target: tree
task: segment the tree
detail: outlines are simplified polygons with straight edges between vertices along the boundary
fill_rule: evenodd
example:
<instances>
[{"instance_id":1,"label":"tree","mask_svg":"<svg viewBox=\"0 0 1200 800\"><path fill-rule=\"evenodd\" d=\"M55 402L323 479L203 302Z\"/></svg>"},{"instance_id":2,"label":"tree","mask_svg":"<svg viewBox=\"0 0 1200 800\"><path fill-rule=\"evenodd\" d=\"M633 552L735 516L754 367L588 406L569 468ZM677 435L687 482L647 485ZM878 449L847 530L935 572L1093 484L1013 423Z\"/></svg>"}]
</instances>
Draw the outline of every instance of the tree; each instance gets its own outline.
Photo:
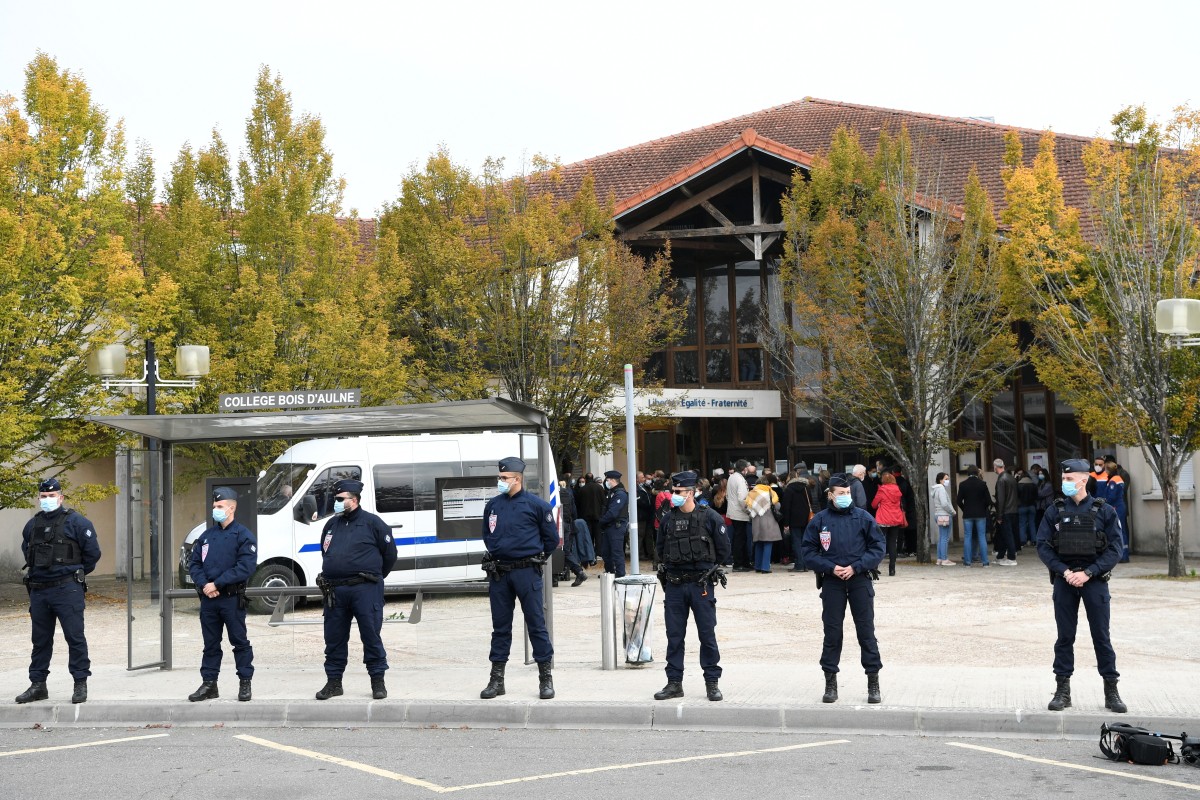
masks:
<instances>
[{"instance_id":1,"label":"tree","mask_svg":"<svg viewBox=\"0 0 1200 800\"><path fill-rule=\"evenodd\" d=\"M912 142L903 127L896 136L881 133L874 159L867 155L854 133L844 128L835 133L828 156L815 162L808 182L798 178L783 203L787 234L782 279L797 322L787 335L793 364L814 366L811 374L798 375L799 401L830 406L837 435L893 457L909 476L917 496L917 531L926 530L929 492L928 470L937 452L953 445L951 431L963 410L976 400L987 400L1005 383L1020 361L1011 318L1000 294L994 219L989 201L973 171L963 189L961 205L952 203L941 185L939 164ZM918 535L919 560L929 561L928 537Z\"/></svg>"},{"instance_id":2,"label":"tree","mask_svg":"<svg viewBox=\"0 0 1200 800\"><path fill-rule=\"evenodd\" d=\"M1200 245L1196 222L1200 206L1200 118L1183 107L1165 127L1148 119L1144 108L1125 108L1113 117L1115 142L1095 140L1085 152L1084 164L1092 199L1088 218L1093 246L1084 245L1077 211L1065 209L1055 161L1053 136L1044 136L1032 167L1021 166L1019 144L1010 140L1006 189L1010 206L1005 216L1012 230L1005 257L1010 278L1026 298L1037 344L1030 353L1040 379L1075 408L1081 427L1100 438L1140 449L1163 492L1168 575L1186 574L1180 538L1179 477L1183 465L1200 445L1200 357L1190 349L1174 349L1155 330L1155 304L1165 297L1200 297L1196 284Z\"/></svg>"},{"instance_id":3,"label":"tree","mask_svg":"<svg viewBox=\"0 0 1200 800\"><path fill-rule=\"evenodd\" d=\"M121 324L109 302L136 273L124 241L125 211L121 185L125 151L122 126L110 124L105 113L93 103L84 78L60 68L52 57L40 53L25 69L24 113L10 95L0 98L0 306L0 507L27 505L41 475L67 473L74 465L112 449L111 437L80 421L84 415L102 412L109 400L84 370L84 356L95 343L106 343ZM78 486L72 492L77 501L97 497L110 487Z\"/></svg>"}]
</instances>

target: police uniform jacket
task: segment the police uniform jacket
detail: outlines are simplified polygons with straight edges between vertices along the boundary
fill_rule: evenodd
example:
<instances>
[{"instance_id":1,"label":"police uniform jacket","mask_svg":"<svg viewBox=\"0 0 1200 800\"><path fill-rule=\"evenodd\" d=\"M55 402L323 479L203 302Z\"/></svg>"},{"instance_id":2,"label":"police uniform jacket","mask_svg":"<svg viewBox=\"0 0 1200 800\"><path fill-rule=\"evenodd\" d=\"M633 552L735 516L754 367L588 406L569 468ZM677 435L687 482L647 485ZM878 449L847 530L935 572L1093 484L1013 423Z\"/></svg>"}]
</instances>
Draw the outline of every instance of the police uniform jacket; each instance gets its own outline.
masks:
<instances>
[{"instance_id":1,"label":"police uniform jacket","mask_svg":"<svg viewBox=\"0 0 1200 800\"><path fill-rule=\"evenodd\" d=\"M488 501L484 509L482 535L486 549L495 558L502 561L515 561L543 554L551 554L559 545L559 536L552 509L546 501L522 489L514 494L499 494Z\"/></svg>"},{"instance_id":2,"label":"police uniform jacket","mask_svg":"<svg viewBox=\"0 0 1200 800\"><path fill-rule=\"evenodd\" d=\"M628 494L622 484L618 483L616 487L607 493L605 509L600 518L599 525L602 531L614 529L623 529L628 526L629 515L628 510Z\"/></svg>"},{"instance_id":3,"label":"police uniform jacket","mask_svg":"<svg viewBox=\"0 0 1200 800\"><path fill-rule=\"evenodd\" d=\"M204 531L195 542L189 558L188 571L196 587L201 588L211 581L220 590L246 582L255 571L257 564L256 537L251 531L235 519L225 528L215 524Z\"/></svg>"},{"instance_id":4,"label":"police uniform jacket","mask_svg":"<svg viewBox=\"0 0 1200 800\"><path fill-rule=\"evenodd\" d=\"M397 549L389 526L378 516L366 511L360 507L351 512L331 517L325 524L322 534L322 548L323 552L322 573L326 579L337 580L355 577L363 573L383 578L391 572L397 560Z\"/></svg>"},{"instance_id":5,"label":"police uniform jacket","mask_svg":"<svg viewBox=\"0 0 1200 800\"><path fill-rule=\"evenodd\" d=\"M831 507L818 512L808 524L801 542L801 548L805 564L819 574L831 575L835 566L851 566L856 575L877 568L885 553L885 541L874 518L864 510L853 505L844 510Z\"/></svg>"},{"instance_id":6,"label":"police uniform jacket","mask_svg":"<svg viewBox=\"0 0 1200 800\"><path fill-rule=\"evenodd\" d=\"M1123 550L1116 511L1107 503L1101 504L1098 509L1094 509L1095 498L1089 495L1078 502L1071 498L1063 498L1061 514L1057 502L1053 503L1046 509L1037 537L1037 548L1039 556L1053 576L1060 576L1067 570L1075 571L1084 570L1093 578L1110 572L1120 560ZM1053 544L1054 535L1060 524L1060 517L1068 517L1074 513L1094 511L1100 529L1104 532L1108 544L1103 551L1095 555L1061 556L1055 551Z\"/></svg>"},{"instance_id":7,"label":"police uniform jacket","mask_svg":"<svg viewBox=\"0 0 1200 800\"><path fill-rule=\"evenodd\" d=\"M22 553L29 567L28 576L32 582L48 582L71 575L82 568L87 575L93 571L101 556L94 525L85 517L74 510L61 507L50 513L40 511L25 524L22 535ZM52 564L48 567L35 567L34 562L35 558L31 548L35 530L56 525L61 519L63 527L62 531L65 538L73 540L78 546L79 558L75 563Z\"/></svg>"},{"instance_id":8,"label":"police uniform jacket","mask_svg":"<svg viewBox=\"0 0 1200 800\"><path fill-rule=\"evenodd\" d=\"M704 560L680 562L667 561L669 549L667 545L670 532L674 531L676 520L686 516L680 509L673 509L665 514L659 523L656 539L656 550L665 568L672 573L707 571L717 564L725 564L731 560L731 545L723 517L710 507L697 504L691 515L697 515L706 534L712 542L716 561Z\"/></svg>"}]
</instances>

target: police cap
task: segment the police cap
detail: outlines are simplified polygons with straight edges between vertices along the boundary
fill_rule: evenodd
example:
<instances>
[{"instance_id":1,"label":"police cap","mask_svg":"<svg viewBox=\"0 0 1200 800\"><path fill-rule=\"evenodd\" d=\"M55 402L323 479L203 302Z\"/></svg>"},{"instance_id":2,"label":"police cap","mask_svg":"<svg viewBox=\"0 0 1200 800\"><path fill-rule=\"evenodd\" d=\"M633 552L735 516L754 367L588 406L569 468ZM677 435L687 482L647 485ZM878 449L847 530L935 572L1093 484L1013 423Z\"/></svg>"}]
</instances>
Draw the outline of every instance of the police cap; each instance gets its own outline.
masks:
<instances>
[{"instance_id":1,"label":"police cap","mask_svg":"<svg viewBox=\"0 0 1200 800\"><path fill-rule=\"evenodd\" d=\"M42 481L38 487L38 492L61 492L61 486L57 478L52 477Z\"/></svg>"},{"instance_id":2,"label":"police cap","mask_svg":"<svg viewBox=\"0 0 1200 800\"><path fill-rule=\"evenodd\" d=\"M604 477L611 479L618 480L622 477L622 473L618 471L614 470L609 470L604 473Z\"/></svg>"},{"instance_id":3,"label":"police cap","mask_svg":"<svg viewBox=\"0 0 1200 800\"><path fill-rule=\"evenodd\" d=\"M508 457L499 461L499 470L503 472L524 473L526 466L524 461L517 457Z\"/></svg>"},{"instance_id":4,"label":"police cap","mask_svg":"<svg viewBox=\"0 0 1200 800\"><path fill-rule=\"evenodd\" d=\"M353 479L344 479L337 482L334 486L334 490L335 494L345 492L356 495L360 495L364 486L361 481Z\"/></svg>"},{"instance_id":5,"label":"police cap","mask_svg":"<svg viewBox=\"0 0 1200 800\"><path fill-rule=\"evenodd\" d=\"M1076 458L1064 460L1060 462L1060 468L1063 473L1071 472L1078 473L1090 473L1091 469L1089 463L1083 459Z\"/></svg>"},{"instance_id":6,"label":"police cap","mask_svg":"<svg viewBox=\"0 0 1200 800\"><path fill-rule=\"evenodd\" d=\"M671 483L677 488L693 488L697 485L698 479L698 474L694 471L685 471L676 473L671 476Z\"/></svg>"},{"instance_id":7,"label":"police cap","mask_svg":"<svg viewBox=\"0 0 1200 800\"><path fill-rule=\"evenodd\" d=\"M828 482L828 488L849 487L851 484L849 476L846 473L840 472L831 475Z\"/></svg>"},{"instance_id":8,"label":"police cap","mask_svg":"<svg viewBox=\"0 0 1200 800\"><path fill-rule=\"evenodd\" d=\"M237 493L232 488L223 486L214 488L212 498L213 502L222 501L237 501L238 497Z\"/></svg>"}]
</instances>

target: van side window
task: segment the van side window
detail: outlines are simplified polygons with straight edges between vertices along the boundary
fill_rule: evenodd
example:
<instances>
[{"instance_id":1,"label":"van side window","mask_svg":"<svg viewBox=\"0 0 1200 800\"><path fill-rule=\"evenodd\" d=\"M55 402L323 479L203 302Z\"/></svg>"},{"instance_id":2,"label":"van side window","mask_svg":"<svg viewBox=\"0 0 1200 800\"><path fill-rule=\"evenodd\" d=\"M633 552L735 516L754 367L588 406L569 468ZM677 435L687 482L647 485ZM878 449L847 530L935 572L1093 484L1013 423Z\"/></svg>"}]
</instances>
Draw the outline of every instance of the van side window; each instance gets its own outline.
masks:
<instances>
[{"instance_id":1,"label":"van side window","mask_svg":"<svg viewBox=\"0 0 1200 800\"><path fill-rule=\"evenodd\" d=\"M308 489L303 500L306 512L310 514L313 521L333 514L334 498L336 494L333 490L335 484L339 481L345 479L361 480L361 469L357 466L340 466L327 469L322 472Z\"/></svg>"},{"instance_id":2,"label":"van side window","mask_svg":"<svg viewBox=\"0 0 1200 800\"><path fill-rule=\"evenodd\" d=\"M459 461L452 462L430 463L418 465L414 479L414 497L416 510L420 511L424 510L435 511L437 502L435 479L442 477L462 477L462 466Z\"/></svg>"},{"instance_id":3,"label":"van side window","mask_svg":"<svg viewBox=\"0 0 1200 800\"><path fill-rule=\"evenodd\" d=\"M413 464L382 464L374 466L372 471L374 484L376 513L407 512L414 510Z\"/></svg>"}]
</instances>

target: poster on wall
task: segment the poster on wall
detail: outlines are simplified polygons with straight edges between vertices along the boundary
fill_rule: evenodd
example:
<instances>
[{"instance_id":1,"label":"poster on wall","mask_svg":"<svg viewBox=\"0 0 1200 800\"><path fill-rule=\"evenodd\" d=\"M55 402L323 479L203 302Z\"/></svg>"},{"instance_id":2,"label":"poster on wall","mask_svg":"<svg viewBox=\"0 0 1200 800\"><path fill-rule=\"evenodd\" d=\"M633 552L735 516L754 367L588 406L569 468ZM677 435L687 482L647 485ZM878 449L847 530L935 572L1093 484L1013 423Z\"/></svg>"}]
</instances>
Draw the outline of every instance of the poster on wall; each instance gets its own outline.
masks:
<instances>
[{"instance_id":1,"label":"poster on wall","mask_svg":"<svg viewBox=\"0 0 1200 800\"><path fill-rule=\"evenodd\" d=\"M828 469L828 464L819 462L813 464L813 473L818 474L823 471Z\"/></svg>"},{"instance_id":2,"label":"poster on wall","mask_svg":"<svg viewBox=\"0 0 1200 800\"><path fill-rule=\"evenodd\" d=\"M1039 466L1043 469L1049 471L1049 464L1048 451L1042 450L1027 451L1026 456L1026 469L1032 468L1035 464Z\"/></svg>"}]
</instances>

